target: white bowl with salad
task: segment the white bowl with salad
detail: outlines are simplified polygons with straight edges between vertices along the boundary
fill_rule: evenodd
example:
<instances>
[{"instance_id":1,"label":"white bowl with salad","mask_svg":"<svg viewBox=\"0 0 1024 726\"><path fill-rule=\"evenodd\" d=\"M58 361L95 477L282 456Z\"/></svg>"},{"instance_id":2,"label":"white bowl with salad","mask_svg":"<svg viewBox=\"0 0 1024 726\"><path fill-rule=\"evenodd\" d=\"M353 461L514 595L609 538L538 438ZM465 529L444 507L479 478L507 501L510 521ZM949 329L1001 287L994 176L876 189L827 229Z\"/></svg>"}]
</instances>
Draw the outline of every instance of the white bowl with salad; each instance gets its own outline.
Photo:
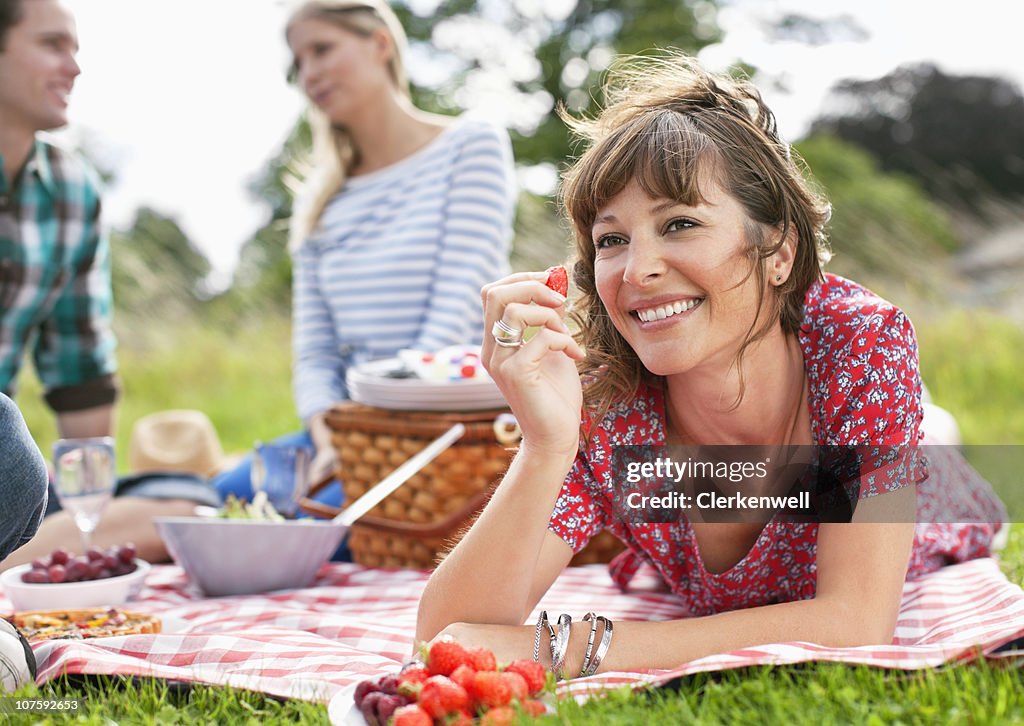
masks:
<instances>
[{"instance_id":1,"label":"white bowl with salad","mask_svg":"<svg viewBox=\"0 0 1024 726\"><path fill-rule=\"evenodd\" d=\"M154 523L173 559L205 594L212 597L249 594L304 587L312 582L318 570L338 548L349 528L346 524L314 519L283 519L258 493L251 505L231 501L214 516L174 517L155 517Z\"/></svg>"}]
</instances>

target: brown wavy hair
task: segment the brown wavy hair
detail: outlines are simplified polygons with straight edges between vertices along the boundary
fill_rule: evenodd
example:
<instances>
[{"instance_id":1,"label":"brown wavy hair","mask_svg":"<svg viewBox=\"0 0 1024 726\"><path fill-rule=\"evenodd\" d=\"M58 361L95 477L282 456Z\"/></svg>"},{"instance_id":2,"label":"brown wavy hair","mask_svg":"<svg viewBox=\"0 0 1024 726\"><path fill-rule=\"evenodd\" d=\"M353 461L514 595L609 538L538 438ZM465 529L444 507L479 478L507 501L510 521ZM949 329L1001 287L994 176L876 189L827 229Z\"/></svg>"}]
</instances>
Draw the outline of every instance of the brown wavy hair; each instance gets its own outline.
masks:
<instances>
[{"instance_id":1,"label":"brown wavy hair","mask_svg":"<svg viewBox=\"0 0 1024 726\"><path fill-rule=\"evenodd\" d=\"M578 327L577 339L587 352L579 367L585 381L585 402L602 417L612 405L633 395L641 381L661 381L650 373L614 326L597 293L595 281L595 250L590 233L598 211L635 179L647 194L693 206L703 202L699 181L712 179L741 204L750 220L745 226L751 267L762 300L768 285L764 264L758 264L776 253L790 234L796 233L795 261L787 280L774 288L767 316L759 309L734 361L741 375L738 402L743 398L742 357L747 348L779 324L789 333L796 333L801 325L805 293L822 275L822 267L829 257L824 229L831 213L827 201L812 186L804 164L778 136L775 119L756 88L746 80L708 73L691 57L674 51L657 55L621 59L611 69L604 85L605 109L594 119L573 118L562 109L559 114L586 148L564 175L560 191L562 207L574 231L577 246L572 276L580 294L572 315Z\"/></svg>"}]
</instances>

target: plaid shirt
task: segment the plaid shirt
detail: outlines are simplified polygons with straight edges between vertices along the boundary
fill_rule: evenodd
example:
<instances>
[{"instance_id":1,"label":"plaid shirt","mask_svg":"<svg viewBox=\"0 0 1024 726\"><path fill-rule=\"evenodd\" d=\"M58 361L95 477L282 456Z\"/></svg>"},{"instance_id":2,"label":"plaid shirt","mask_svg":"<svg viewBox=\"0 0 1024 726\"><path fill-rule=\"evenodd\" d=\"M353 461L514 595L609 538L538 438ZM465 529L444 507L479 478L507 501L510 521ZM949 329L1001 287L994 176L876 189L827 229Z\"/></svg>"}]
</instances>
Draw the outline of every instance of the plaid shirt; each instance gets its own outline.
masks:
<instances>
[{"instance_id":1,"label":"plaid shirt","mask_svg":"<svg viewBox=\"0 0 1024 726\"><path fill-rule=\"evenodd\" d=\"M111 327L112 305L109 244L99 225L100 204L96 174L79 158L38 137L33 151L13 185L5 179L0 166L0 390L11 393L26 350L31 349L37 374L47 392L47 400L56 410L79 409L113 402L116 395L112 377L116 369L115 342Z\"/></svg>"}]
</instances>

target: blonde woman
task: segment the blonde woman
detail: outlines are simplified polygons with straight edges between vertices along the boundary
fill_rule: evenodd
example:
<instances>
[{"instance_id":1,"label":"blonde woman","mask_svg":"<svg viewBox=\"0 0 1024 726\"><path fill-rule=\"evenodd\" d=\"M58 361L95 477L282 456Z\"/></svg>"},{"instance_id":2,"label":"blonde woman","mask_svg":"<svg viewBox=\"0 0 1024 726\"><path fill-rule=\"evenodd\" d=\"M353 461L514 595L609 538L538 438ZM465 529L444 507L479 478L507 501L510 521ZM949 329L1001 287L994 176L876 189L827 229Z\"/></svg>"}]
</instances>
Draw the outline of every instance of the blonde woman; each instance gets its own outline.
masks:
<instances>
[{"instance_id":1,"label":"blonde woman","mask_svg":"<svg viewBox=\"0 0 1024 726\"><path fill-rule=\"evenodd\" d=\"M291 232L294 261L294 389L297 407L308 430L296 438L316 447L312 480L332 472L336 458L322 416L333 404L346 398L345 373L351 366L407 348L430 350L453 344L479 343L482 329L481 286L506 272L516 193L508 133L470 115L454 118L425 112L411 103L403 58L407 39L396 17L383 0L313 0L296 5L284 32L293 57L290 76L308 98L314 145L313 166L296 206ZM248 476L237 471L217 482L221 493L249 494ZM337 504L337 489L320 494L322 501Z\"/></svg>"}]
</instances>

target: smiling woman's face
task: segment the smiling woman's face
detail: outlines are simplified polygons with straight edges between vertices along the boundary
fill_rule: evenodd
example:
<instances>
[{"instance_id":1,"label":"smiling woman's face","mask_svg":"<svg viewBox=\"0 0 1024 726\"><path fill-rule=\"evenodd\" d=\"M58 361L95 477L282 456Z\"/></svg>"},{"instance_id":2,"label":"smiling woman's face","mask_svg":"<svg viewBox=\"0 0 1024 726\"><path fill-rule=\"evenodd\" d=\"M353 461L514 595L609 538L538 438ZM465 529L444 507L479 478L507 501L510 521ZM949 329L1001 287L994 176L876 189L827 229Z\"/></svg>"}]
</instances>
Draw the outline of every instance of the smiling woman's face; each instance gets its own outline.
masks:
<instances>
[{"instance_id":1,"label":"smiling woman's face","mask_svg":"<svg viewBox=\"0 0 1024 726\"><path fill-rule=\"evenodd\" d=\"M750 244L746 230L753 224L738 201L723 191L717 183L709 179L700 186L705 200L692 207L666 198L651 198L635 180L599 209L591 231L595 249L595 279L597 292L613 323L650 372L664 377L711 365L723 371L734 364L738 351L764 305L748 252Z\"/></svg>"}]
</instances>

